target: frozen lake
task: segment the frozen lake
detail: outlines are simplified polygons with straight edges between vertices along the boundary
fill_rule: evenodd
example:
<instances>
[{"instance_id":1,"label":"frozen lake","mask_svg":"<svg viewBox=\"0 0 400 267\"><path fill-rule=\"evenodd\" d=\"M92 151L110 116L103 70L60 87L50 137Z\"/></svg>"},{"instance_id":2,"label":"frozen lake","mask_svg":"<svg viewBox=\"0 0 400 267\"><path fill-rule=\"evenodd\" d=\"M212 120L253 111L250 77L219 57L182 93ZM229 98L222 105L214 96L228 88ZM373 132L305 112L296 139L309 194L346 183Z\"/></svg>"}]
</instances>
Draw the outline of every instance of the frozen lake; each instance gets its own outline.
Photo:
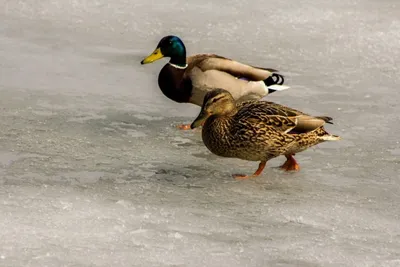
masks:
<instances>
[{"instance_id":1,"label":"frozen lake","mask_svg":"<svg viewBox=\"0 0 400 267\"><path fill-rule=\"evenodd\" d=\"M81 1L45 0L18 1L0 0L0 266L190 266L310 266L400 266L400 11L399 0L351 0L325 1L311 0L269 1L185 1L85 0ZM246 181L234 181L232 173L252 173L259 163L213 157L202 144L200 131L179 131L174 125L192 120L200 109L196 106L175 103L164 97L157 85L157 75L165 61L143 66L139 61L154 49L160 38L169 34L181 36L190 54L207 52L215 53L254 65L276 68L285 74L290 90L271 95L270 99L313 114L333 116L335 124L326 126L330 133L340 135L344 140L320 145L296 156L301 168L299 173L286 173L277 168L284 161L283 157L270 161L260 177Z\"/></svg>"}]
</instances>

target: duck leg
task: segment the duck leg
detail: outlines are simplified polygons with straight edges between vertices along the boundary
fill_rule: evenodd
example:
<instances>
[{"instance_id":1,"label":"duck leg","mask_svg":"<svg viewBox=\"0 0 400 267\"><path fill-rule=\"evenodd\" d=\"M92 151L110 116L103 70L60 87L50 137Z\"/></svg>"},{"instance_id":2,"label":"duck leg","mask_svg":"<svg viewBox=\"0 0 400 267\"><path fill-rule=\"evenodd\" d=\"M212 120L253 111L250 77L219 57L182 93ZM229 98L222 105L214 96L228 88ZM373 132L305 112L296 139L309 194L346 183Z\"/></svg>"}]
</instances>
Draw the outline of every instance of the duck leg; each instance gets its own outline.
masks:
<instances>
[{"instance_id":1,"label":"duck leg","mask_svg":"<svg viewBox=\"0 0 400 267\"><path fill-rule=\"evenodd\" d=\"M191 124L185 124L179 125L176 127L182 130L189 130L193 129L190 127L194 124L193 123ZM199 125L200 126L202 126L203 128L205 121L206 120L202 121ZM197 125L196 129L198 127Z\"/></svg>"},{"instance_id":2,"label":"duck leg","mask_svg":"<svg viewBox=\"0 0 400 267\"><path fill-rule=\"evenodd\" d=\"M258 168L254 174L249 176L248 175L244 175L236 174L238 175L233 175L234 178L239 180L243 180L255 177L260 175L265 167L266 165L266 161L261 161Z\"/></svg>"},{"instance_id":3,"label":"duck leg","mask_svg":"<svg viewBox=\"0 0 400 267\"><path fill-rule=\"evenodd\" d=\"M191 125L189 124L180 124L182 125L177 125L177 128L181 130L190 130L191 129Z\"/></svg>"},{"instance_id":4,"label":"duck leg","mask_svg":"<svg viewBox=\"0 0 400 267\"><path fill-rule=\"evenodd\" d=\"M300 169L299 165L298 164L294 158L293 156L294 154L290 155L286 155L284 156L288 159L285 162L280 168L287 171L299 171Z\"/></svg>"}]
</instances>

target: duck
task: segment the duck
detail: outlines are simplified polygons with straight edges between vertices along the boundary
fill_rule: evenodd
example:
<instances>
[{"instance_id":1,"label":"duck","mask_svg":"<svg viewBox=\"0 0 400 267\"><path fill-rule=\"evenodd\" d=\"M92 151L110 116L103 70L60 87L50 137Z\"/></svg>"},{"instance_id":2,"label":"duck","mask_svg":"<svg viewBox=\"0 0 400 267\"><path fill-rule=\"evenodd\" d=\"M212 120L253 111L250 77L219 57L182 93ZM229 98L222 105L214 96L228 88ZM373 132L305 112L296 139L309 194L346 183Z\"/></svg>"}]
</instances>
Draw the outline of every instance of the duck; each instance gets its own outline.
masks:
<instances>
[{"instance_id":1,"label":"duck","mask_svg":"<svg viewBox=\"0 0 400 267\"><path fill-rule=\"evenodd\" d=\"M186 48L182 40L178 36L170 35L162 38L153 52L141 61L141 65L151 63L165 57L170 57L169 61L161 70L158 77L158 85L164 95L171 100L180 103L190 103L201 107L206 93L216 88L221 88L229 91L235 100L235 101L240 102L248 100L258 100L271 93L288 89L290 86L283 85L284 81L283 75L277 73L276 69L256 67L241 63L237 61L214 54L199 54L187 57L186 54ZM181 129L190 129L190 124L180 126Z\"/></svg>"},{"instance_id":2,"label":"duck","mask_svg":"<svg viewBox=\"0 0 400 267\"><path fill-rule=\"evenodd\" d=\"M312 116L291 108L272 102L251 100L240 103L235 103L233 96L227 91L223 89L216 89L206 93L200 113L191 125L192 130L202 125L202 139L204 144L212 153L222 157L235 158L251 161L259 161L259 168L251 175L232 175L237 179L246 179L259 176L270 159L283 155L287 158L281 168L286 171L297 171L301 168L294 158L294 155L322 142L340 140L339 136L330 134L322 127L327 123L332 123L333 118L325 116Z\"/></svg>"}]
</instances>

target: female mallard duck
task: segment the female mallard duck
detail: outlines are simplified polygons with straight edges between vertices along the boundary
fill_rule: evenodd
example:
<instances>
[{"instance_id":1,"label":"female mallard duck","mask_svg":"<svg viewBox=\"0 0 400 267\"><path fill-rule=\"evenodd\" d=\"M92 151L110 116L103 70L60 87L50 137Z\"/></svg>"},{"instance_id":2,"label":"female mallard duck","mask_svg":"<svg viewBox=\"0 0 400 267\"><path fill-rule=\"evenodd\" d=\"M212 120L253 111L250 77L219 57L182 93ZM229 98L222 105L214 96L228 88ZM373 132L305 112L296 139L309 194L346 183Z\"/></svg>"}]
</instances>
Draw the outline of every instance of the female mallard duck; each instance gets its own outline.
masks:
<instances>
[{"instance_id":1,"label":"female mallard duck","mask_svg":"<svg viewBox=\"0 0 400 267\"><path fill-rule=\"evenodd\" d=\"M257 176L263 171L267 161L284 154L287 160L280 168L287 170L299 170L299 166L293 157L293 155L319 143L330 140L340 140L339 136L331 135L324 130L323 125L333 119L329 117L313 117L296 110L272 102L258 101L248 101L236 105L231 94L224 89L217 89L207 93L200 114L192 124L191 129L196 128L204 122L202 133L203 142L211 152L219 156L236 158L253 161L261 161L256 172L252 176L240 175L233 176L239 179L244 179Z\"/></svg>"},{"instance_id":2,"label":"female mallard duck","mask_svg":"<svg viewBox=\"0 0 400 267\"><path fill-rule=\"evenodd\" d=\"M186 51L185 46L180 38L176 36L167 36L162 38L153 53L140 62L143 64L151 63L164 57L170 57L170 61L162 69L159 74L158 81L159 86L164 95L174 101L181 103L190 103L202 106L204 97L207 92L216 88L222 88L228 90L235 100L239 101L254 99L259 99L272 92L289 88L288 86L282 86L284 80L282 75L276 73L275 69L267 69L255 67L243 64L236 61L212 54L203 54L186 57Z\"/></svg>"}]
</instances>

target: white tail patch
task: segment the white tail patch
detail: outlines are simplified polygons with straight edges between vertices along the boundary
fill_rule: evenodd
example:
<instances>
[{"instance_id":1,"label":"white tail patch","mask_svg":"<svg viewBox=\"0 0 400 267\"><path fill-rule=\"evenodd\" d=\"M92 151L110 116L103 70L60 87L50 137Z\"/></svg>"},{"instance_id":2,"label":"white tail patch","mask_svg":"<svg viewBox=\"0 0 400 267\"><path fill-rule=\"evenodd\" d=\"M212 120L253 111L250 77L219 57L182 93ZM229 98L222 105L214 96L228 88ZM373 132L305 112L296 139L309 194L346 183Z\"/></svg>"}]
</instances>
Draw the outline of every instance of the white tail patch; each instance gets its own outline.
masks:
<instances>
[{"instance_id":1,"label":"white tail patch","mask_svg":"<svg viewBox=\"0 0 400 267\"><path fill-rule=\"evenodd\" d=\"M321 140L328 141L334 141L341 140L341 137L334 135L327 135L319 137Z\"/></svg>"},{"instance_id":2,"label":"white tail patch","mask_svg":"<svg viewBox=\"0 0 400 267\"><path fill-rule=\"evenodd\" d=\"M271 85L266 88L277 91L281 91L289 89L290 87L286 85L281 85L273 84L275 85Z\"/></svg>"}]
</instances>

